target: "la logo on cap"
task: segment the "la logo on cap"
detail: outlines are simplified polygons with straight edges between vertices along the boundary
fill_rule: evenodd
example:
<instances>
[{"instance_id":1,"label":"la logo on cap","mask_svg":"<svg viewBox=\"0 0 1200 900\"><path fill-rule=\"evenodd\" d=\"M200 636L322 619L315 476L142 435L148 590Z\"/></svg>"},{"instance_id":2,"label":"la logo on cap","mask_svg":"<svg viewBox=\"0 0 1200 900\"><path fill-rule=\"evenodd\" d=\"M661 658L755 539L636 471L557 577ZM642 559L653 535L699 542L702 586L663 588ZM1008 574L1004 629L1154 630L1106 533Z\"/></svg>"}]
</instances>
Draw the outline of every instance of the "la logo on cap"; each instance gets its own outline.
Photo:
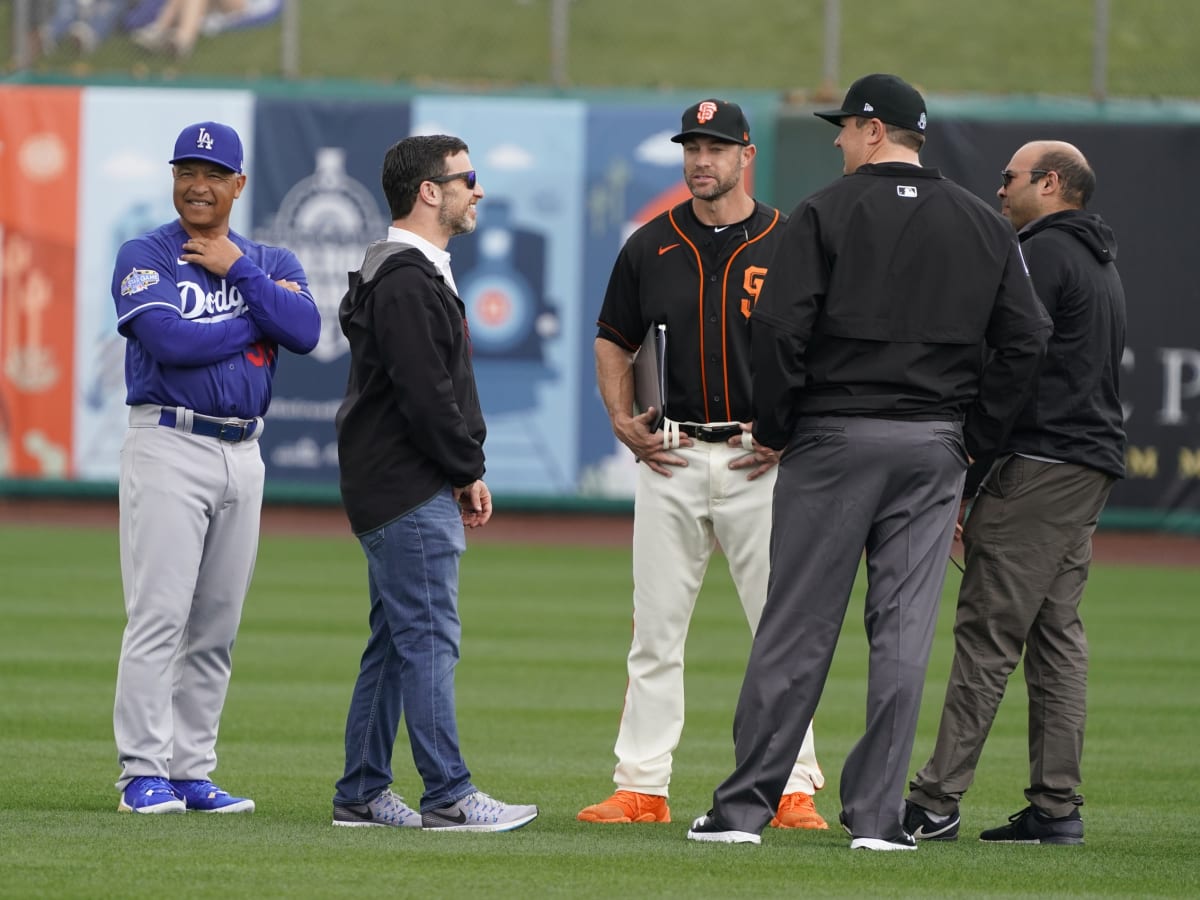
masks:
<instances>
[{"instance_id":1,"label":"la logo on cap","mask_svg":"<svg viewBox=\"0 0 1200 900\"><path fill-rule=\"evenodd\" d=\"M701 124L708 122L715 118L718 108L716 103L711 101L705 101L699 104L697 112L697 121Z\"/></svg>"},{"instance_id":2,"label":"la logo on cap","mask_svg":"<svg viewBox=\"0 0 1200 900\"><path fill-rule=\"evenodd\" d=\"M212 150L214 146L214 141L212 136L205 127L201 126L196 143L196 147L208 150Z\"/></svg>"}]
</instances>

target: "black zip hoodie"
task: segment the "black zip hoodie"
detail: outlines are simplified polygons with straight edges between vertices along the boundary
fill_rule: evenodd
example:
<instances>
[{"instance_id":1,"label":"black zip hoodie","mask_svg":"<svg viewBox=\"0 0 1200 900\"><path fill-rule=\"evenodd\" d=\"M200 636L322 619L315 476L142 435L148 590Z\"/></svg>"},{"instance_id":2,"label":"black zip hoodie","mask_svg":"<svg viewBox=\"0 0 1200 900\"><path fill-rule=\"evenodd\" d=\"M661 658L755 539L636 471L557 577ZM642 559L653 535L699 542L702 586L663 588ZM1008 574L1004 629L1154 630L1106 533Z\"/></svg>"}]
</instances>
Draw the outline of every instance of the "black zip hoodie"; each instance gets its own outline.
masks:
<instances>
[{"instance_id":1,"label":"black zip hoodie","mask_svg":"<svg viewBox=\"0 0 1200 900\"><path fill-rule=\"evenodd\" d=\"M1117 245L1113 232L1099 215L1076 209L1049 214L1028 224L1018 234L1036 292L1053 320L1054 329L1031 396L1019 415L1008 438L1006 451L1084 465L1120 478L1125 476L1125 435L1119 392L1119 374L1126 336L1126 305L1122 283L1116 267Z\"/></svg>"},{"instance_id":2,"label":"black zip hoodie","mask_svg":"<svg viewBox=\"0 0 1200 900\"><path fill-rule=\"evenodd\" d=\"M485 427L472 366L464 305L420 249L390 240L369 245L360 271L350 273L350 288L339 306L339 323L350 344L351 358L346 395L336 415L341 494L352 529L357 535L382 526L426 502L447 485L463 487L483 476Z\"/></svg>"}]
</instances>

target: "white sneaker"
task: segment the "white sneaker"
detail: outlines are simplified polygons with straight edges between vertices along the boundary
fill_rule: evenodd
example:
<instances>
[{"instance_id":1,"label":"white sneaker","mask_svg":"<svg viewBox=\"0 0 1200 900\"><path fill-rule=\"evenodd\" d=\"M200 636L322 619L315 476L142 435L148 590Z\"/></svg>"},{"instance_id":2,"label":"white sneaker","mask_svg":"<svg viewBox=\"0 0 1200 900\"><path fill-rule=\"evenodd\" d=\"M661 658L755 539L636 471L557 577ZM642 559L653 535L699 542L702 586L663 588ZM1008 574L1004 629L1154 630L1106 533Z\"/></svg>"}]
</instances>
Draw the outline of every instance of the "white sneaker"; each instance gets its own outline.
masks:
<instances>
[{"instance_id":1,"label":"white sneaker","mask_svg":"<svg viewBox=\"0 0 1200 900\"><path fill-rule=\"evenodd\" d=\"M452 805L442 809L426 811L420 815L423 829L451 831L498 832L515 830L531 822L539 813L536 805L513 805L502 803L479 790L462 798Z\"/></svg>"},{"instance_id":2,"label":"white sneaker","mask_svg":"<svg viewBox=\"0 0 1200 900\"><path fill-rule=\"evenodd\" d=\"M902 839L891 841L879 838L863 837L856 837L852 839L850 846L851 850L863 849L877 851L914 851L918 849L916 841L909 834L904 833Z\"/></svg>"}]
</instances>

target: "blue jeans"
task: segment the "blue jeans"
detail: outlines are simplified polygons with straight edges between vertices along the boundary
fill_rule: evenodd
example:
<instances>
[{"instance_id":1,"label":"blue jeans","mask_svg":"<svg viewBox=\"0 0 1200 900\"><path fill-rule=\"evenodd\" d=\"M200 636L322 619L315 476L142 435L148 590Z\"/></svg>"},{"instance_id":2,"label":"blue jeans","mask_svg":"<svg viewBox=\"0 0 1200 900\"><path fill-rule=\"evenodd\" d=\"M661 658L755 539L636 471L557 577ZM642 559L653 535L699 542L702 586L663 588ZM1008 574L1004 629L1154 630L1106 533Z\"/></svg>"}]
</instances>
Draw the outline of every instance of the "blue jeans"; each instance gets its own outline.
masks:
<instances>
[{"instance_id":1,"label":"blue jeans","mask_svg":"<svg viewBox=\"0 0 1200 900\"><path fill-rule=\"evenodd\" d=\"M455 710L454 672L459 656L461 626L457 611L458 565L466 546L464 528L449 486L423 505L376 530L358 535L368 563L371 632L362 659L348 714L345 737L346 763L344 775L336 785L335 804L367 803L392 783L391 760L402 712L407 727L413 759L425 787L420 806L422 810L444 808L476 790L460 753Z\"/></svg>"}]
</instances>

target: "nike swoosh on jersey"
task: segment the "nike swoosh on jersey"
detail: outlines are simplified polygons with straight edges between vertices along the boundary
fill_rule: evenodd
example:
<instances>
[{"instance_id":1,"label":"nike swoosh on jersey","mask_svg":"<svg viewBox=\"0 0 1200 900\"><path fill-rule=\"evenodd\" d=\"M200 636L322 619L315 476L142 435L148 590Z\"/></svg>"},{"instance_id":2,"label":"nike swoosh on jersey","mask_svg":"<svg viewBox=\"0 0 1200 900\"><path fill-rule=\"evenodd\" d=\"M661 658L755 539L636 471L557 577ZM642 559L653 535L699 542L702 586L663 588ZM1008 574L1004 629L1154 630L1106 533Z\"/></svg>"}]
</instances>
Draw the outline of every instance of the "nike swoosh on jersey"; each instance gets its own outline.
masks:
<instances>
[{"instance_id":1,"label":"nike swoosh on jersey","mask_svg":"<svg viewBox=\"0 0 1200 900\"><path fill-rule=\"evenodd\" d=\"M664 246L660 246L658 250L658 255L663 255L673 249L679 246L678 242L673 244Z\"/></svg>"}]
</instances>

